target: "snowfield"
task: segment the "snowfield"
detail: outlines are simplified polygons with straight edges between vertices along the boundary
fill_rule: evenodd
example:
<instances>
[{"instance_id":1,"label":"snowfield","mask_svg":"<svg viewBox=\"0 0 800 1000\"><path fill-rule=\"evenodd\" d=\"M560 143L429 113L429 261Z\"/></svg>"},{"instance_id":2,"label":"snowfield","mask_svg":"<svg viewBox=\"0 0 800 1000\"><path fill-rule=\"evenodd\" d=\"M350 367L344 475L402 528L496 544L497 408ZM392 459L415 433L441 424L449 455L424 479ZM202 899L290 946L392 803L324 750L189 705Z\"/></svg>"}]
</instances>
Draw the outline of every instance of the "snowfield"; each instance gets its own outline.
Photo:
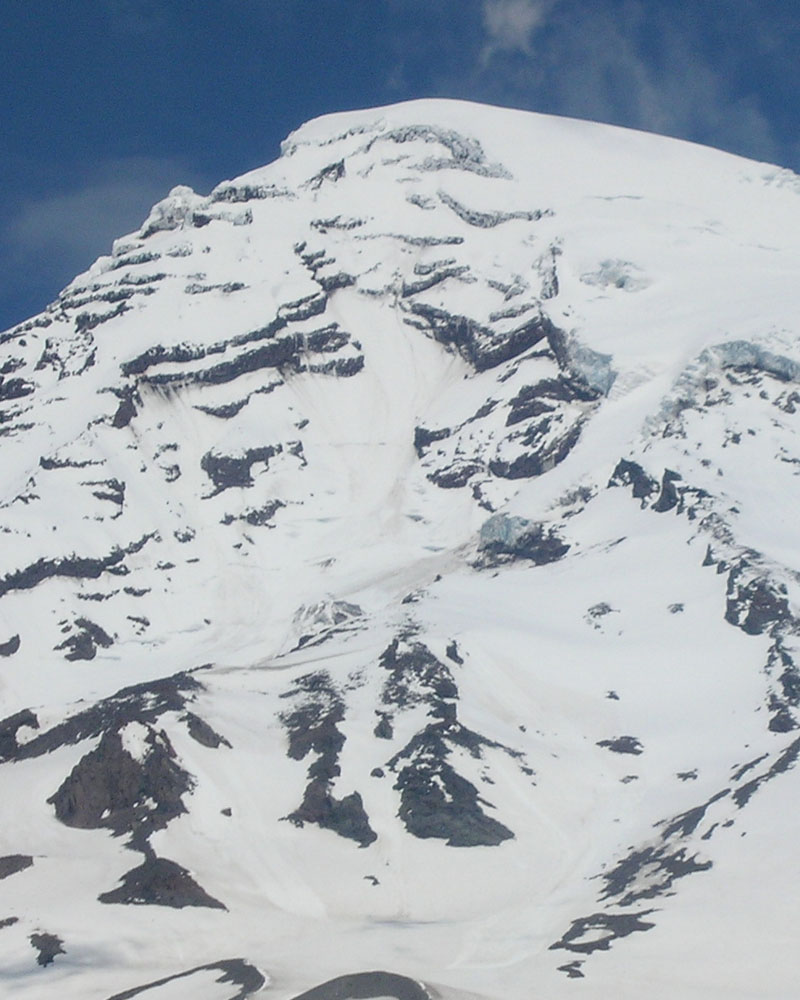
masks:
<instances>
[{"instance_id":1,"label":"snowfield","mask_svg":"<svg viewBox=\"0 0 800 1000\"><path fill-rule=\"evenodd\" d=\"M277 162L219 185L206 197L179 186L41 314L0 337L0 984L9 997L93 1000L378 999L652 998L785 1000L797 992L797 897L800 668L800 179L787 171L675 140L595 124L444 100L321 117L290 135Z\"/></svg>"}]
</instances>

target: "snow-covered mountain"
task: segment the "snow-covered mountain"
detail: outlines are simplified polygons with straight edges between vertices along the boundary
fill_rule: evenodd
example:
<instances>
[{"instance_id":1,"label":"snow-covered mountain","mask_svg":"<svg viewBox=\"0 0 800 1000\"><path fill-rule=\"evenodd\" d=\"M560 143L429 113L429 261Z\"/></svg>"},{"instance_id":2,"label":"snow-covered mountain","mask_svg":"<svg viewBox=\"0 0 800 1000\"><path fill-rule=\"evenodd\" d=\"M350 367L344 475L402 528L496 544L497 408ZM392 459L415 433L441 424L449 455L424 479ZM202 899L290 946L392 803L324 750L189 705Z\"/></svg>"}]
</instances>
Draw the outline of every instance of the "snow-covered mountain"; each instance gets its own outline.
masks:
<instances>
[{"instance_id":1,"label":"snow-covered mountain","mask_svg":"<svg viewBox=\"0 0 800 1000\"><path fill-rule=\"evenodd\" d=\"M673 140L604 126L445 101L428 101L317 119L288 137L279 160L201 195L179 186L40 315L0 336L0 980L5 996L225 1000L258 996L445 998L786 998L795 995L800 966L796 944L800 719L800 179L787 171Z\"/></svg>"}]
</instances>

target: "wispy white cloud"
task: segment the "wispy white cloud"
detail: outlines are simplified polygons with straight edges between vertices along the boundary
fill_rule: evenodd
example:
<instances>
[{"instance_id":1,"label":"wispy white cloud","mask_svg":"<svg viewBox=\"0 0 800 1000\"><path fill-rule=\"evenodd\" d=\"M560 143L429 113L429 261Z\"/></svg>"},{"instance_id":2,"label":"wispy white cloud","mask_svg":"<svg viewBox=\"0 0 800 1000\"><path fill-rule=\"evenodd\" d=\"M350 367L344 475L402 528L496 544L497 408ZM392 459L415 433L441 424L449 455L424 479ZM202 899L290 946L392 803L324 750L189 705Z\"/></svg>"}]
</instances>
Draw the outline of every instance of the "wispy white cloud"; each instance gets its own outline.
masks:
<instances>
[{"instance_id":1,"label":"wispy white cloud","mask_svg":"<svg viewBox=\"0 0 800 1000\"><path fill-rule=\"evenodd\" d=\"M164 197L173 186L183 183L198 184L198 178L177 160L167 158L130 157L108 160L96 165L89 175L75 182L69 189L50 194L34 196L22 201L15 212L0 227L0 272L14 275L14 287L5 288L0 296L0 312L14 314L16 301L39 300L41 307L78 273L84 270L100 255L108 252L114 239L139 227L154 203Z\"/></svg>"},{"instance_id":2,"label":"wispy white cloud","mask_svg":"<svg viewBox=\"0 0 800 1000\"><path fill-rule=\"evenodd\" d=\"M754 156L773 157L777 151L770 124L753 99L733 94L730 77L714 62L714 53L702 49L695 35L680 22L653 18L647 26L648 49L642 44L642 33L636 30L648 16L642 3L629 3L630 18L625 22L597 15L570 26L566 42L570 56L553 89L559 102L570 113L732 148L738 148Z\"/></svg>"},{"instance_id":3,"label":"wispy white cloud","mask_svg":"<svg viewBox=\"0 0 800 1000\"><path fill-rule=\"evenodd\" d=\"M473 74L468 83L458 85L465 97L477 94L492 101L633 127L691 139L767 160L781 159L782 148L771 123L754 94L737 86L734 72L714 45L715 32L719 30L710 15L704 19L686 17L687 6L667 11L644 0L587 3L582 0L482 0L483 36L476 53ZM770 35L773 49L777 41Z\"/></svg>"},{"instance_id":4,"label":"wispy white cloud","mask_svg":"<svg viewBox=\"0 0 800 1000\"><path fill-rule=\"evenodd\" d=\"M483 21L485 32L485 41L480 54L481 62L486 65L496 53L515 51L531 54L531 44L534 33L542 27L559 0L483 0Z\"/></svg>"},{"instance_id":5,"label":"wispy white cloud","mask_svg":"<svg viewBox=\"0 0 800 1000\"><path fill-rule=\"evenodd\" d=\"M183 170L177 162L143 157L130 157L103 162L85 181L68 191L33 199L22 205L5 227L4 242L20 253L29 254L58 252L63 257L72 259L89 258L108 248L113 239L139 225L154 202L165 196L169 189L183 180Z\"/></svg>"}]
</instances>

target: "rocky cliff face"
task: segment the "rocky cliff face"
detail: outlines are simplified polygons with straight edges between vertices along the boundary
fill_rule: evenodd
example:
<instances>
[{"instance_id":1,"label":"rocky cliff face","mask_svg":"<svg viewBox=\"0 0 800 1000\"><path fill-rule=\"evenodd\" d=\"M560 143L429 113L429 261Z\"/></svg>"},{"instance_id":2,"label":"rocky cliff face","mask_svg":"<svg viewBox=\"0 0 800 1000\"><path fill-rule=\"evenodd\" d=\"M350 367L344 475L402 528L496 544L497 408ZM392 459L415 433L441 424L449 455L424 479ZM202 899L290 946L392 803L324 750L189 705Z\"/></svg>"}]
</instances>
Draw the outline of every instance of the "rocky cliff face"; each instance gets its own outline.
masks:
<instances>
[{"instance_id":1,"label":"rocky cliff face","mask_svg":"<svg viewBox=\"0 0 800 1000\"><path fill-rule=\"evenodd\" d=\"M0 767L2 802L0 950L14 996L203 997L433 995L566 995L580 977L589 996L704 996L736 987L783 998L799 971L783 938L800 913L782 890L798 831L790 809L800 748L800 545L798 487L800 180L783 171L678 142L600 126L447 102L424 102L312 121L288 139L278 162L200 195L178 187L40 315L0 336Z\"/></svg>"}]
</instances>

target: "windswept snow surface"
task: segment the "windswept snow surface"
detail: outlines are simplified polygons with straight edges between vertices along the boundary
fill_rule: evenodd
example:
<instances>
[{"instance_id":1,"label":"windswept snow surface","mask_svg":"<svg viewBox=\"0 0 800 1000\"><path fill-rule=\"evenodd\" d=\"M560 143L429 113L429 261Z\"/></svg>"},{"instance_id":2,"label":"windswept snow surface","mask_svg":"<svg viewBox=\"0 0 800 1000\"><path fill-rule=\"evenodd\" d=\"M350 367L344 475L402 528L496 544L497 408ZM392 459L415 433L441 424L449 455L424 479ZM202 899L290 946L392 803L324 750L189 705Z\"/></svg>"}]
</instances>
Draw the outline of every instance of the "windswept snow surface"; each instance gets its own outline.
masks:
<instances>
[{"instance_id":1,"label":"windswept snow surface","mask_svg":"<svg viewBox=\"0 0 800 1000\"><path fill-rule=\"evenodd\" d=\"M800 179L783 170L674 140L599 125L446 101L427 101L317 119L288 137L279 160L201 195L179 186L40 315L0 336L0 984L7 996L224 1000L254 996L446 998L775 998L796 995L800 906L791 881L798 865L800 650Z\"/></svg>"}]
</instances>

